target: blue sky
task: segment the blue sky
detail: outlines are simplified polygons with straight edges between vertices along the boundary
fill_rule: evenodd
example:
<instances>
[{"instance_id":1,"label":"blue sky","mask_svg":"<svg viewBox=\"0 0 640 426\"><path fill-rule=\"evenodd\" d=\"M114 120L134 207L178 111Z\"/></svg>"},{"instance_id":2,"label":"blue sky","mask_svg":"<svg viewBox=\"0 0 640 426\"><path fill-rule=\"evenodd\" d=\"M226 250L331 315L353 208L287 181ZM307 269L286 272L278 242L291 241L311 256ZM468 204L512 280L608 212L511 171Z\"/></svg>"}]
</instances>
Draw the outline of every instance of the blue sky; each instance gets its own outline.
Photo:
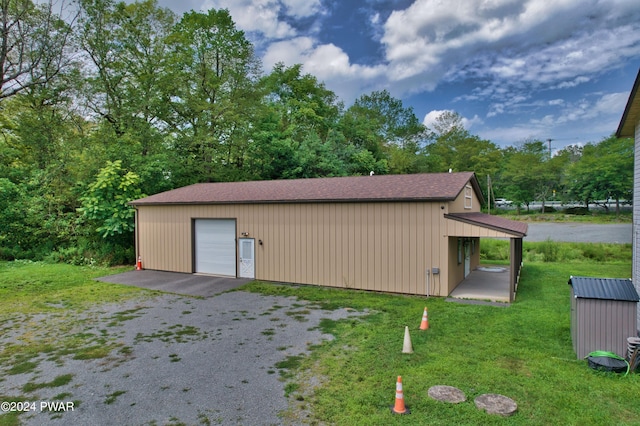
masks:
<instances>
[{"instance_id":1,"label":"blue sky","mask_svg":"<svg viewBox=\"0 0 640 426\"><path fill-rule=\"evenodd\" d=\"M181 14L188 10L228 9L237 25L253 43L267 73L275 63L303 64L303 72L314 75L349 106L358 97L376 90L386 90L409 106L427 126L441 111L452 110L461 114L468 131L503 147L534 139L553 139L552 148L599 141L616 131L640 64L640 2L635 0L344 0L185 0L158 0L158 4Z\"/></svg>"}]
</instances>

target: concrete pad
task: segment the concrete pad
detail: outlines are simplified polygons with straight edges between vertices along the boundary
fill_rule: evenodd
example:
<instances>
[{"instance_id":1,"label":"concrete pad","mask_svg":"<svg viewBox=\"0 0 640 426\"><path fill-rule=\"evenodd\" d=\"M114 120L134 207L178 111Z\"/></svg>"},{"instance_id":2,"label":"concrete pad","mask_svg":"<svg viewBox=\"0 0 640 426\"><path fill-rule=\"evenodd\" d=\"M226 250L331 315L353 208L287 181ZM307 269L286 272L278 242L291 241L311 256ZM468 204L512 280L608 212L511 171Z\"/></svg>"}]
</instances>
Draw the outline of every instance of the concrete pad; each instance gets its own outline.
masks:
<instances>
[{"instance_id":1,"label":"concrete pad","mask_svg":"<svg viewBox=\"0 0 640 426\"><path fill-rule=\"evenodd\" d=\"M119 274L97 278L96 280L103 282L135 286L147 289L190 296L209 297L234 289L254 280L253 279L213 276L149 270L143 270L139 271L135 270Z\"/></svg>"},{"instance_id":2,"label":"concrete pad","mask_svg":"<svg viewBox=\"0 0 640 426\"><path fill-rule=\"evenodd\" d=\"M506 417L513 415L517 410L517 405L515 401L505 396L497 394L484 394L477 397L474 401L477 408L485 411L490 414L497 414Z\"/></svg>"},{"instance_id":3,"label":"concrete pad","mask_svg":"<svg viewBox=\"0 0 640 426\"><path fill-rule=\"evenodd\" d=\"M504 302L509 303L510 279L509 268L504 266L495 267L484 265L472 271L467 278L463 281L450 293L449 297L457 299L463 299L480 300L494 302Z\"/></svg>"},{"instance_id":4,"label":"concrete pad","mask_svg":"<svg viewBox=\"0 0 640 426\"><path fill-rule=\"evenodd\" d=\"M444 402L453 403L460 403L466 401L466 396L463 391L457 388L450 386L439 385L437 386L432 386L428 391L428 396L436 400Z\"/></svg>"}]
</instances>

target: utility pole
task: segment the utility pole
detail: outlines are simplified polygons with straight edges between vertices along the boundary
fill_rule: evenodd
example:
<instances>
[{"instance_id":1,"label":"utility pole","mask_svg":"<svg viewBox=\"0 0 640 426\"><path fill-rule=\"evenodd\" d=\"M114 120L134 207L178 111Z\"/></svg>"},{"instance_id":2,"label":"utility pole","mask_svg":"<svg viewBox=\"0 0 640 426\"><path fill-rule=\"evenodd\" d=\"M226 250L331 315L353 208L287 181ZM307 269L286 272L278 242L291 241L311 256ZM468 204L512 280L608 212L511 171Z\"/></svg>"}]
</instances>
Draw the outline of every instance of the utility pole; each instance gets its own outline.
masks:
<instances>
[{"instance_id":1,"label":"utility pole","mask_svg":"<svg viewBox=\"0 0 640 426\"><path fill-rule=\"evenodd\" d=\"M551 147L551 143L553 139L549 138L548 140L547 138L548 145L549 149L548 147L549 155L549 159L551 159L552 155Z\"/></svg>"}]
</instances>

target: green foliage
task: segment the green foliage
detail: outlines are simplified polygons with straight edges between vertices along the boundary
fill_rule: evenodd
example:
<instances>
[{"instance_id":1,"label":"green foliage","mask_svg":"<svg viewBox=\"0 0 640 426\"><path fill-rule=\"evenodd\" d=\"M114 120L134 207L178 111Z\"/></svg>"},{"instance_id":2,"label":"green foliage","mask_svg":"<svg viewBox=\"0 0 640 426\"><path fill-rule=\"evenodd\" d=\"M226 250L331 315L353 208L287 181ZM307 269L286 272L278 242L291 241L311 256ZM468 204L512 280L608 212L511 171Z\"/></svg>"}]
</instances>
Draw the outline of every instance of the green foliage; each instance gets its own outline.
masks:
<instances>
[{"instance_id":1,"label":"green foliage","mask_svg":"<svg viewBox=\"0 0 640 426\"><path fill-rule=\"evenodd\" d=\"M17 202L21 197L19 189L16 185L6 178L0 178L0 223L4 224L0 233L0 246L11 247L19 244L18 230L20 229L22 214L19 209L21 203Z\"/></svg>"},{"instance_id":2,"label":"green foliage","mask_svg":"<svg viewBox=\"0 0 640 426\"><path fill-rule=\"evenodd\" d=\"M476 136L471 134L458 124L460 118L455 114L444 117L453 122L450 123L441 123L436 126L441 133L434 134L435 141L425 147L425 152L430 158L430 171L437 172L444 172L450 169L457 172L468 171L474 171L480 182L485 182L487 175L494 176L500 168L502 157L502 153L498 146L487 140L483 140Z\"/></svg>"},{"instance_id":3,"label":"green foliage","mask_svg":"<svg viewBox=\"0 0 640 426\"><path fill-rule=\"evenodd\" d=\"M504 149L465 130L461 116L453 111L441 115L431 129L426 129L412 110L385 90L360 95L348 109L316 76L303 73L302 65L278 64L265 73L246 34L237 29L228 10L191 11L178 16L155 1L77 0L78 19L66 20L46 4L12 0L5 4L6 45L0 46L0 56L10 59L3 62L0 103L0 258L50 259L78 264L130 262L133 256L132 213L126 202L144 194L152 194L197 182L295 178L419 172L474 171L482 185L490 175L497 195L513 200L518 206L537 200L629 199L632 187L633 149L632 141L609 138L582 148L567 148L550 159L544 142L534 141Z\"/></svg>"},{"instance_id":4,"label":"green foliage","mask_svg":"<svg viewBox=\"0 0 640 426\"><path fill-rule=\"evenodd\" d=\"M632 200L634 145L633 139L621 139L611 136L596 144L588 144L584 146L580 160L573 163L567 172L567 190L569 194L587 204L595 200L606 200L613 198L616 202L619 211L619 200Z\"/></svg>"},{"instance_id":5,"label":"green foliage","mask_svg":"<svg viewBox=\"0 0 640 426\"><path fill-rule=\"evenodd\" d=\"M411 107L404 107L401 101L392 97L388 91L382 90L360 96L348 110L342 116L339 123L339 127L342 133L349 142L355 146L364 149L372 155L376 162L386 160L386 164L377 163L375 167L371 167L368 171L378 172L387 168L390 173L414 173L418 171L417 155L427 136L426 128L419 121Z\"/></svg>"},{"instance_id":6,"label":"green foliage","mask_svg":"<svg viewBox=\"0 0 640 426\"><path fill-rule=\"evenodd\" d=\"M259 67L253 48L242 31L237 30L228 10L209 9L208 13L191 12L185 13L180 21L176 24L167 40L171 49L169 58L171 65L170 78L164 96L169 101L171 130L177 135L173 142L177 161L183 163L176 170L176 178L180 184L208 181L226 180L227 173L235 176L232 170L243 165L252 119L258 110L260 93L256 88ZM189 84L195 80L199 84Z\"/></svg>"},{"instance_id":7,"label":"green foliage","mask_svg":"<svg viewBox=\"0 0 640 426\"><path fill-rule=\"evenodd\" d=\"M541 255L544 262L553 262L557 261L559 249L558 245L549 239L543 242L538 243L538 251Z\"/></svg>"},{"instance_id":8,"label":"green foliage","mask_svg":"<svg viewBox=\"0 0 640 426\"><path fill-rule=\"evenodd\" d=\"M613 263L631 263L632 251L631 244L595 243L582 243L556 242L547 240L542 242L524 242L523 249L523 258L525 262L543 262L547 263L558 262L572 264L584 262ZM509 261L510 251L509 241L493 239L482 239L480 249L480 255L482 262L494 262L503 263Z\"/></svg>"},{"instance_id":9,"label":"green foliage","mask_svg":"<svg viewBox=\"0 0 640 426\"><path fill-rule=\"evenodd\" d=\"M499 182L503 183L501 192L515 202L518 206L522 204L528 206L533 200L549 200L554 189L561 180L561 169L557 165L559 161L550 159L549 154L543 142L539 141L529 141L516 148L508 148L505 154L505 165L501 173Z\"/></svg>"},{"instance_id":10,"label":"green foliage","mask_svg":"<svg viewBox=\"0 0 640 426\"><path fill-rule=\"evenodd\" d=\"M61 17L54 13L50 4L25 0L3 0L0 6L0 24L3 28L0 52L0 101L10 98L35 87L45 85L62 73L69 63L66 53L72 28Z\"/></svg>"},{"instance_id":11,"label":"green foliage","mask_svg":"<svg viewBox=\"0 0 640 426\"><path fill-rule=\"evenodd\" d=\"M316 133L309 133L302 141L297 149L293 152L293 161L295 165L283 173L283 178L307 178L331 176L345 176L346 166L338 156L336 150L332 147L330 142L323 143L320 138Z\"/></svg>"},{"instance_id":12,"label":"green foliage","mask_svg":"<svg viewBox=\"0 0 640 426\"><path fill-rule=\"evenodd\" d=\"M141 190L138 186L139 176L130 171L126 172L122 169L122 161L108 162L105 167L101 169L93 183L91 183L81 198L82 206L78 210L88 220L95 223L95 230L105 238L126 233L132 233L134 229L134 223L135 209L127 204L131 201L143 197Z\"/></svg>"}]
</instances>

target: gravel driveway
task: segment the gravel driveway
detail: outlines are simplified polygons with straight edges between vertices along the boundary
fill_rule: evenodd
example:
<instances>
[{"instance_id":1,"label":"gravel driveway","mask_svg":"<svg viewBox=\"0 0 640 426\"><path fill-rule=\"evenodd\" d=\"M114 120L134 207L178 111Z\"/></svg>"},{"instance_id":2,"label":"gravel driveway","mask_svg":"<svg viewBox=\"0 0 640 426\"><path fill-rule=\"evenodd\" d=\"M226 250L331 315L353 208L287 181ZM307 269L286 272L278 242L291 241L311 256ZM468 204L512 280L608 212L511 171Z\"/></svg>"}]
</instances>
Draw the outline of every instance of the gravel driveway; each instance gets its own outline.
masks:
<instances>
[{"instance_id":1,"label":"gravel driveway","mask_svg":"<svg viewBox=\"0 0 640 426\"><path fill-rule=\"evenodd\" d=\"M266 296L242 291L235 291L204 299L165 294L119 304L96 306L94 310L77 313L66 311L34 317L17 318L3 326L12 333L2 333L2 345L22 339L43 338L74 325L65 334L81 333L84 337L93 335L97 344L117 344L106 358L78 360L71 355L59 356L43 353L36 358L38 368L28 373L8 375L0 365L2 394L28 396L28 401L37 402L37 409L20 414L19 419L27 425L153 425L178 424L273 425L285 423L278 414L289 406L284 394L286 384L280 377L278 363L308 352L308 348L332 337L321 332L318 327L322 317L335 320L364 314L346 309L326 311L311 303L291 298ZM28 383L47 384L64 375L72 379L64 386L42 387L25 393L24 385ZM40 411L40 402L57 401L71 404L73 411Z\"/></svg>"}]
</instances>

